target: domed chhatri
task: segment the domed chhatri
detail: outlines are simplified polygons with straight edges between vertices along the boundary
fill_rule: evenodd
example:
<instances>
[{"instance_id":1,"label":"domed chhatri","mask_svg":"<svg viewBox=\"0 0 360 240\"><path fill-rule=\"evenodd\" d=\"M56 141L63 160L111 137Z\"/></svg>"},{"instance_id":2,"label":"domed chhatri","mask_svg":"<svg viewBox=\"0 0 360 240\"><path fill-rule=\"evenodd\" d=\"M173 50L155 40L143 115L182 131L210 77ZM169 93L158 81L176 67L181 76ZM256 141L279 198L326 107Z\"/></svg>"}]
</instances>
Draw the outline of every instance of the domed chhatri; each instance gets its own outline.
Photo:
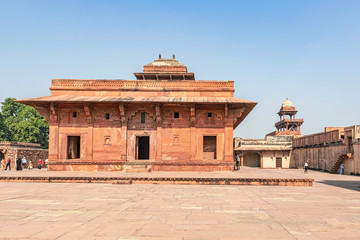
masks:
<instances>
[{"instance_id":1,"label":"domed chhatri","mask_svg":"<svg viewBox=\"0 0 360 240\"><path fill-rule=\"evenodd\" d=\"M303 119L297 119L295 116L297 112L292 102L287 98L286 99L283 103L282 103L280 111L279 110L278 114L281 120L274 125L278 130L267 135L269 136L288 136L301 135L301 133L300 128L304 121Z\"/></svg>"},{"instance_id":2,"label":"domed chhatri","mask_svg":"<svg viewBox=\"0 0 360 240\"><path fill-rule=\"evenodd\" d=\"M282 108L285 107L294 107L293 103L289 100L288 99L287 97L286 99L282 104Z\"/></svg>"}]
</instances>

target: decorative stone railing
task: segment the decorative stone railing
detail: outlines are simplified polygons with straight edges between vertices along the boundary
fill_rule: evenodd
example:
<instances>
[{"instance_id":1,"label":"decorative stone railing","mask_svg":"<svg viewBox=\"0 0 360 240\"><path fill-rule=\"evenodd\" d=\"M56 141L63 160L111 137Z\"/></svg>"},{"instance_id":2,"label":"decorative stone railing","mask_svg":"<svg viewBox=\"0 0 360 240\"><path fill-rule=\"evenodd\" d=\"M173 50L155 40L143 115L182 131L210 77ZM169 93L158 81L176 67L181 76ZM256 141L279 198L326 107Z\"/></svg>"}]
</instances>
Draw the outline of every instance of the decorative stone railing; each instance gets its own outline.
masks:
<instances>
[{"instance_id":1,"label":"decorative stone railing","mask_svg":"<svg viewBox=\"0 0 360 240\"><path fill-rule=\"evenodd\" d=\"M228 90L233 90L234 86L234 81L172 81L140 80L86 80L64 79L53 79L52 84L50 88L52 90L61 89L84 88L93 88L99 90L102 88L196 88L222 88L223 91L225 87L230 89Z\"/></svg>"}]
</instances>

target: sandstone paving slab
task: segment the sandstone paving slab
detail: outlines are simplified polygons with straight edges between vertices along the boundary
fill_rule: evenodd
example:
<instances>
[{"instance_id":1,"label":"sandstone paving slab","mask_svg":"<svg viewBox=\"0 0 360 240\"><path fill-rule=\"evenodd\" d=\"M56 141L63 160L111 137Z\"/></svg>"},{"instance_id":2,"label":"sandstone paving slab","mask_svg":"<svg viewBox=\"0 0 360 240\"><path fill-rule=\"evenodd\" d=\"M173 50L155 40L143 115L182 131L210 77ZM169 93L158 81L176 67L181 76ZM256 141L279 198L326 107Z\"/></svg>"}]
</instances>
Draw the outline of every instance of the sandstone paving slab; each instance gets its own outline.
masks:
<instances>
[{"instance_id":1,"label":"sandstone paving slab","mask_svg":"<svg viewBox=\"0 0 360 240\"><path fill-rule=\"evenodd\" d=\"M315 179L314 187L245 186L155 185L129 185L50 183L24 183L20 182L0 183L0 223L11 227L0 230L0 238L17 239L181 239L348 239L358 239L360 222L360 192L355 188L360 178L355 176L341 176L312 171L307 174ZM304 173L290 170L286 175L296 176ZM335 180L343 183L337 185L326 182ZM275 175L286 171L274 171ZM266 171L266 175L270 176L270 171ZM351 183L351 188L345 185ZM38 174L44 173L38 170Z\"/></svg>"}]
</instances>

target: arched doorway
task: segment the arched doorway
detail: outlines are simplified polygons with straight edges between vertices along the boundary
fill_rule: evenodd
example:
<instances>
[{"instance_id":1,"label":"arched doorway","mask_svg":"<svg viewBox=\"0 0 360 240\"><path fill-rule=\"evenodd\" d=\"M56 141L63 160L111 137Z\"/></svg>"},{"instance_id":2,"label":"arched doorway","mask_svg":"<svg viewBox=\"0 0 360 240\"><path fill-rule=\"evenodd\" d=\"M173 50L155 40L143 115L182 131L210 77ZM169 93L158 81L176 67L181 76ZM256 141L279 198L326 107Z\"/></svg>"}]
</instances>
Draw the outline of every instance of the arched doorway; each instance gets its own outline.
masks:
<instances>
[{"instance_id":1,"label":"arched doorway","mask_svg":"<svg viewBox=\"0 0 360 240\"><path fill-rule=\"evenodd\" d=\"M260 154L259 154L255 152L251 152L249 153L245 153L243 163L244 166L253 167L261 167L261 158Z\"/></svg>"},{"instance_id":2,"label":"arched doorway","mask_svg":"<svg viewBox=\"0 0 360 240\"><path fill-rule=\"evenodd\" d=\"M0 149L0 161L6 158L5 157L5 156L3 152L3 149Z\"/></svg>"}]
</instances>

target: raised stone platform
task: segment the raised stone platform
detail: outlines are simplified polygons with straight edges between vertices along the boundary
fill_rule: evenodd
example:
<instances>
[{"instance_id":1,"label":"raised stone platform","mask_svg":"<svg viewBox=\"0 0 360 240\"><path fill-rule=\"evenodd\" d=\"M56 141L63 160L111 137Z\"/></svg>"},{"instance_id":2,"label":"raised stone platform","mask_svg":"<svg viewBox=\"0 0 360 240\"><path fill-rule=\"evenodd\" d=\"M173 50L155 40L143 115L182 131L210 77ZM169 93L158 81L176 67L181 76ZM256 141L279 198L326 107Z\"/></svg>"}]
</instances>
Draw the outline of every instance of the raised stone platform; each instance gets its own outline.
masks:
<instances>
[{"instance_id":1,"label":"raised stone platform","mask_svg":"<svg viewBox=\"0 0 360 240\"><path fill-rule=\"evenodd\" d=\"M256 168L242 167L240 171L230 172L140 172L80 172L48 171L45 169L40 170L36 169L30 170L25 169L22 171L4 171L0 172L0 182L36 182L59 183L97 183L120 184L171 184L194 185L257 185L280 186L312 186L314 179L309 175L303 173L303 170L293 169L260 169Z\"/></svg>"}]
</instances>

